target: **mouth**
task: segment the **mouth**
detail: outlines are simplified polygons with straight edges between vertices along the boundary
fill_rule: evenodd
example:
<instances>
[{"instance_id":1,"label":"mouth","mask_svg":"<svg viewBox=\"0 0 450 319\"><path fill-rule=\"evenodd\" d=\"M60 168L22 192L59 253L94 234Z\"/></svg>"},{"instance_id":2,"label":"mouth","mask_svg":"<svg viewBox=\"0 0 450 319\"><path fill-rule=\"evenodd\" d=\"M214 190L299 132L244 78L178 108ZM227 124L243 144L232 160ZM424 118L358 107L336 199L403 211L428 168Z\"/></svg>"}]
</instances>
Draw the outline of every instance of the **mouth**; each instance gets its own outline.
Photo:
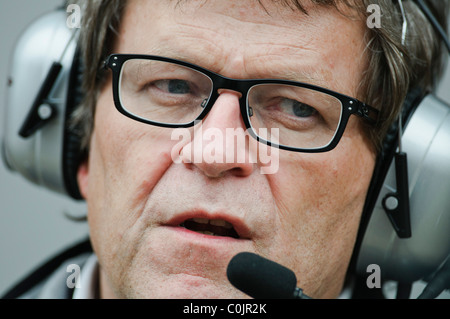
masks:
<instances>
[{"instance_id":1,"label":"mouth","mask_svg":"<svg viewBox=\"0 0 450 319\"><path fill-rule=\"evenodd\" d=\"M199 233L205 235L223 237L228 237L236 239L239 239L240 237L232 224L224 220L218 219L194 218L184 220L179 226L191 231Z\"/></svg>"}]
</instances>

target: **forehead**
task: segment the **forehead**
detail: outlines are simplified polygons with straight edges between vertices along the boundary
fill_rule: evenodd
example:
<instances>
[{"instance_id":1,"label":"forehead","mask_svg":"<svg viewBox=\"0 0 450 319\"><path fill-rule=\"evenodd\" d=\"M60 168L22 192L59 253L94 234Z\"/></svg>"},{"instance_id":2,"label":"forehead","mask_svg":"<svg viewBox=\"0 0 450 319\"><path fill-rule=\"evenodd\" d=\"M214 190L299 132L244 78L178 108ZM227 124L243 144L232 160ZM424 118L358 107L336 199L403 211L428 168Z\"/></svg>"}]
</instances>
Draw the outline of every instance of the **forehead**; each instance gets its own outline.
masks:
<instances>
[{"instance_id":1,"label":"forehead","mask_svg":"<svg viewBox=\"0 0 450 319\"><path fill-rule=\"evenodd\" d=\"M303 5L308 14L292 6L286 6L284 1L228 0L230 1L214 0L159 1L155 0L129 0L121 24L118 41L116 42L115 53L130 53L162 55L183 60L200 65L229 77L242 78L258 78L275 77L301 81L306 79L314 84L331 87L325 84L331 81L335 72L350 66L345 72L351 75L362 56L363 27L361 21L347 19L332 6L322 6L314 5L309 1L304 1Z\"/></svg>"}]
</instances>

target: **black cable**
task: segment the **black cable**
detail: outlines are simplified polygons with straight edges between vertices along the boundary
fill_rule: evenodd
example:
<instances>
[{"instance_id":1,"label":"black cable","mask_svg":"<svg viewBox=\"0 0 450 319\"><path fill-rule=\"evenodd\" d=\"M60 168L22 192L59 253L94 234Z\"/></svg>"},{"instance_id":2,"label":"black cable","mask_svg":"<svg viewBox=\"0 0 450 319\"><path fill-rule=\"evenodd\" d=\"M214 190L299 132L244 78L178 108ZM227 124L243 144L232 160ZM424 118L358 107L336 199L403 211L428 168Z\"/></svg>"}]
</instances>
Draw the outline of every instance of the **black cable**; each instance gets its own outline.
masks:
<instances>
[{"instance_id":1,"label":"black cable","mask_svg":"<svg viewBox=\"0 0 450 319\"><path fill-rule=\"evenodd\" d=\"M409 299L410 297L411 292L412 288L412 283L406 283L398 282L396 299Z\"/></svg>"},{"instance_id":2,"label":"black cable","mask_svg":"<svg viewBox=\"0 0 450 319\"><path fill-rule=\"evenodd\" d=\"M416 3L428 19L435 29L436 31L441 37L449 52L450 54L450 41L445 31L436 19L430 9L427 5L423 0L415 0Z\"/></svg>"},{"instance_id":3,"label":"black cable","mask_svg":"<svg viewBox=\"0 0 450 319\"><path fill-rule=\"evenodd\" d=\"M446 261L425 288L421 294L417 299L433 299L437 297L446 289L450 289L450 254Z\"/></svg>"}]
</instances>

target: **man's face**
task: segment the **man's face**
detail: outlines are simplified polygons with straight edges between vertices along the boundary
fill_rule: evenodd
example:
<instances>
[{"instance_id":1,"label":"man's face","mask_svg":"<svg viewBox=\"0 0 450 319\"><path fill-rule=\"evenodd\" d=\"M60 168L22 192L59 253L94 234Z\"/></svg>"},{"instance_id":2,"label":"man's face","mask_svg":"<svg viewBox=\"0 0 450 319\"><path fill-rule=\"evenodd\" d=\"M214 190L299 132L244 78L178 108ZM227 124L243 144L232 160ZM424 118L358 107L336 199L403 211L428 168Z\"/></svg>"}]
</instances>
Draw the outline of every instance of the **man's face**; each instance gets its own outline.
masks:
<instances>
[{"instance_id":1,"label":"man's face","mask_svg":"<svg viewBox=\"0 0 450 319\"><path fill-rule=\"evenodd\" d=\"M363 133L360 119L353 115L337 148L327 153L310 154L279 151L275 159L279 164L274 174L261 174L261 163L230 161L224 163L205 161L190 162L187 155L200 151L193 146L196 139L203 139L201 132L179 147L179 139L171 139L172 129L155 127L134 121L118 113L113 104L111 77L102 91L96 108L95 125L88 162L81 166L78 176L81 190L87 201L91 239L101 267L101 293L103 297L172 298L221 298L246 297L228 283L225 270L232 257L242 251L253 252L282 264L296 272L299 286L312 297L335 298L340 292L351 255L367 190L373 170L375 154ZM263 1L264 7L256 1L166 1L130 0L122 20L114 52L159 55L191 62L227 77L239 79L264 78L280 78L312 83L355 97L365 67L362 23L347 19L334 9L310 5L309 15L271 1ZM211 127L221 130L245 128L239 109L239 93L224 89L201 126L204 133ZM250 137L249 145L236 145L213 139L202 141L209 147L248 154L257 142ZM199 232L205 222L225 228L232 226L240 237L214 236ZM172 151L176 144L180 149L182 164L172 161ZM180 225L194 218L196 223L190 230Z\"/></svg>"}]
</instances>

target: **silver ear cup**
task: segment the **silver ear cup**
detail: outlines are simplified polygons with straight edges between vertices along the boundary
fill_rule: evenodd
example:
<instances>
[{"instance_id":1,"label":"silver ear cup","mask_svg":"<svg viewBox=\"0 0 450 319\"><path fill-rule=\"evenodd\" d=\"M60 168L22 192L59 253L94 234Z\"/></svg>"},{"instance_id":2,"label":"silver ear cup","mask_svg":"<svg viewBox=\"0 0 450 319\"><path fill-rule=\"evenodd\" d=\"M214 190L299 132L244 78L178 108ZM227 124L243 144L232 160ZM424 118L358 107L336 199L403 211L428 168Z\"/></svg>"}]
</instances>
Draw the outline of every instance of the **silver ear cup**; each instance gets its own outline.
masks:
<instances>
[{"instance_id":1,"label":"silver ear cup","mask_svg":"<svg viewBox=\"0 0 450 319\"><path fill-rule=\"evenodd\" d=\"M18 41L12 56L9 75L10 79L7 91L7 100L4 126L3 157L10 169L19 173L33 183L61 193L66 194L63 172L63 162L62 158L64 137L64 129L66 118L66 100L72 63L76 48L76 42L73 37L73 31L66 26L66 12L59 10L42 16L27 28ZM20 137L18 133L53 62L60 61L62 65L62 69L51 90L46 103L51 104L39 106L39 115L45 117L50 109L53 113L51 119L31 136L27 138Z\"/></svg>"},{"instance_id":2,"label":"silver ear cup","mask_svg":"<svg viewBox=\"0 0 450 319\"><path fill-rule=\"evenodd\" d=\"M395 206L395 200L391 201L387 196L396 190L395 168L393 162L390 168L384 182L368 225L362 242L357 263L357 273L366 274L368 265L375 264L380 266L382 276L386 279L407 283L423 279L432 274L444 262L450 251L450 106L429 94L417 108L404 131L402 142L404 151L408 156L408 169L410 204L410 214L412 237L403 239L398 237L385 212L386 205Z\"/></svg>"}]
</instances>

